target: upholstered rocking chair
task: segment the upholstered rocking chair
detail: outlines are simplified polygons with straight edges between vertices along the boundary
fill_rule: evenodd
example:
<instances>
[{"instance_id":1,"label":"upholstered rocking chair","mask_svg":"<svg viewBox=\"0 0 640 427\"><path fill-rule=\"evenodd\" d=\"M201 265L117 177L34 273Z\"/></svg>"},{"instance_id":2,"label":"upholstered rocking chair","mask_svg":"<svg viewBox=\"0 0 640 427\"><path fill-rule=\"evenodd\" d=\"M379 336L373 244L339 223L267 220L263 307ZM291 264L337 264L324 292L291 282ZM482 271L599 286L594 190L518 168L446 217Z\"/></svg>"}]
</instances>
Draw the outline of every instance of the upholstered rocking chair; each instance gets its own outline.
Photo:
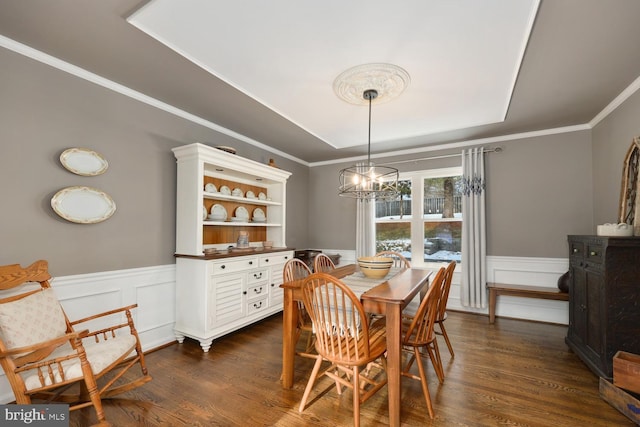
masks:
<instances>
[{"instance_id":1,"label":"upholstered rocking chair","mask_svg":"<svg viewBox=\"0 0 640 427\"><path fill-rule=\"evenodd\" d=\"M25 268L17 264L0 267L0 363L12 388L17 404L45 403L66 403L71 411L94 405L99 425L107 425L101 400L132 389L152 380L147 370L138 335L130 311L137 306L132 305L74 321L69 320L49 283L48 262L40 260ZM105 319L111 320L113 325L93 332L83 329L82 325L95 324L107 324ZM125 374L137 364L142 372L135 374Z\"/></svg>"}]
</instances>

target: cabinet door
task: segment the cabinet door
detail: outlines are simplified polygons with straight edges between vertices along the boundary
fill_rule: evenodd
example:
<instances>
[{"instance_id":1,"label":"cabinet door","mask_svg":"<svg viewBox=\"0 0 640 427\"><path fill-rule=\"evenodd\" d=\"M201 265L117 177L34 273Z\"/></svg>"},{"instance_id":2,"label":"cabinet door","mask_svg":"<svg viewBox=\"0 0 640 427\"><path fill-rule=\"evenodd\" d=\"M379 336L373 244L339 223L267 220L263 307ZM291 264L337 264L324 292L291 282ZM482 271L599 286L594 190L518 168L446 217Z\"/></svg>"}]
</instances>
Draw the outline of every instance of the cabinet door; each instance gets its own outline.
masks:
<instances>
[{"instance_id":1,"label":"cabinet door","mask_svg":"<svg viewBox=\"0 0 640 427\"><path fill-rule=\"evenodd\" d=\"M570 301L569 324L569 331L573 338L578 340L584 344L587 342L587 332L588 328L587 317L587 282L585 269L580 266L570 266L570 273L571 277L570 286Z\"/></svg>"},{"instance_id":2,"label":"cabinet door","mask_svg":"<svg viewBox=\"0 0 640 427\"><path fill-rule=\"evenodd\" d=\"M284 263L280 264L271 266L271 271L269 285L270 285L269 298L269 306L273 308L283 304L283 300L284 292L280 286L283 282L283 273Z\"/></svg>"},{"instance_id":3,"label":"cabinet door","mask_svg":"<svg viewBox=\"0 0 640 427\"><path fill-rule=\"evenodd\" d=\"M212 276L210 280L209 289L210 304L211 310L208 317L208 326L209 330L214 329L221 325L225 324L244 317L246 314L243 293L245 288L246 274L236 274L232 275Z\"/></svg>"},{"instance_id":4,"label":"cabinet door","mask_svg":"<svg viewBox=\"0 0 640 427\"><path fill-rule=\"evenodd\" d=\"M586 339L585 344L601 359L603 352L603 342L604 326L603 322L605 318L603 308L604 301L602 300L603 294L604 278L601 270L588 268L585 269L586 289L587 325Z\"/></svg>"}]
</instances>

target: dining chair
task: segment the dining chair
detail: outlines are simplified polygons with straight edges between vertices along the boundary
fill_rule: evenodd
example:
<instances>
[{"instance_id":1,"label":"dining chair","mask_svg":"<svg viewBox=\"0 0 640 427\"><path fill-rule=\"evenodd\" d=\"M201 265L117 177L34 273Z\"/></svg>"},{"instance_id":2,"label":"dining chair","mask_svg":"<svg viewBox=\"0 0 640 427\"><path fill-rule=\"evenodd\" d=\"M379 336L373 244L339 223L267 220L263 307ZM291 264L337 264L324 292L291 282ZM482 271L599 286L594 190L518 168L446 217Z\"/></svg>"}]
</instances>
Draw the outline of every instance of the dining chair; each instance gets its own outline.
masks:
<instances>
[{"instance_id":1,"label":"dining chair","mask_svg":"<svg viewBox=\"0 0 640 427\"><path fill-rule=\"evenodd\" d=\"M0 266L0 364L12 389L17 404L47 403L56 402L69 404L69 411L93 406L100 425L108 425L102 406L102 399L131 390L151 380L147 370L138 335L133 322L131 311L137 305L131 305L74 321L69 320L49 283L48 261L40 260L23 269L19 264ZM139 365L140 372L135 374L129 369ZM88 326L98 327L97 331L89 332Z\"/></svg>"},{"instance_id":2,"label":"dining chair","mask_svg":"<svg viewBox=\"0 0 640 427\"><path fill-rule=\"evenodd\" d=\"M451 261L445 270L445 274L442 293L438 305L437 315L435 321L439 328L435 333L442 336L446 343L451 356L454 357L454 352L449 338L445 328L444 323L447 318L447 313L446 311L449 293L451 285L453 274L456 267L456 261Z\"/></svg>"},{"instance_id":3,"label":"dining chair","mask_svg":"<svg viewBox=\"0 0 640 427\"><path fill-rule=\"evenodd\" d=\"M314 273L322 272L326 273L330 272L336 268L334 263L328 255L321 253L314 258Z\"/></svg>"},{"instance_id":4,"label":"dining chair","mask_svg":"<svg viewBox=\"0 0 640 427\"><path fill-rule=\"evenodd\" d=\"M326 273L315 273L305 279L302 285L302 296L305 306L311 317L316 336L316 348L318 355L301 401L299 411L303 412L312 389L317 379L325 375L335 382L338 393L342 394L342 385L353 390L353 411L354 423L356 427L360 425L360 404L365 402L377 391L387 383L385 354L386 350L386 331L384 318L370 324L361 302L351 289L338 279ZM379 360L381 369L385 372L384 378L378 379L382 372L376 368L371 368L371 363ZM328 361L331 365L320 373L320 368L323 361Z\"/></svg>"},{"instance_id":5,"label":"dining chair","mask_svg":"<svg viewBox=\"0 0 640 427\"><path fill-rule=\"evenodd\" d=\"M296 342L299 340L300 336L303 332L307 332L307 338L304 352L296 352L299 356L315 358L314 345L314 336L311 318L306 310L302 301L298 301L298 313L296 337ZM283 268L283 278L284 282L289 282L303 279L312 274L311 270L305 262L297 258L292 258L286 262Z\"/></svg>"},{"instance_id":6,"label":"dining chair","mask_svg":"<svg viewBox=\"0 0 640 427\"><path fill-rule=\"evenodd\" d=\"M374 256L379 257L386 257L394 259L393 267L406 268L411 268L411 264L401 253L394 251L381 251Z\"/></svg>"},{"instance_id":7,"label":"dining chair","mask_svg":"<svg viewBox=\"0 0 640 427\"><path fill-rule=\"evenodd\" d=\"M431 282L428 291L422 300L415 316L403 316L403 349L410 354L409 358L402 371L401 375L420 381L430 418L434 419L434 412L427 381L425 368L423 362L423 355L420 350L426 350L441 384L444 382L444 374L434 331L435 320L437 315L438 302L443 289L445 274L445 268L440 268ZM411 374L410 369L415 361L420 375Z\"/></svg>"}]
</instances>

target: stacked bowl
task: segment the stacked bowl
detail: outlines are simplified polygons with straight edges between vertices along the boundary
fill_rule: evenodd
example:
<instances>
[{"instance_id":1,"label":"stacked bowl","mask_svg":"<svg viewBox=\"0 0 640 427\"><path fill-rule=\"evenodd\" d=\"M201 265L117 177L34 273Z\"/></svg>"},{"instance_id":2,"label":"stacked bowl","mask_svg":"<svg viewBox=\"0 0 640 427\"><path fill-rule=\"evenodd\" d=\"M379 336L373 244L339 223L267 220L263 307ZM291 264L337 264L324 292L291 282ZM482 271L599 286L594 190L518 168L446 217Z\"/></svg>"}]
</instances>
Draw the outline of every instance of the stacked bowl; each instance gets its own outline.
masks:
<instances>
[{"instance_id":1,"label":"stacked bowl","mask_svg":"<svg viewBox=\"0 0 640 427\"><path fill-rule=\"evenodd\" d=\"M378 279L385 277L388 273L394 261L392 258L386 257L361 257L357 259L360 270L367 278Z\"/></svg>"}]
</instances>

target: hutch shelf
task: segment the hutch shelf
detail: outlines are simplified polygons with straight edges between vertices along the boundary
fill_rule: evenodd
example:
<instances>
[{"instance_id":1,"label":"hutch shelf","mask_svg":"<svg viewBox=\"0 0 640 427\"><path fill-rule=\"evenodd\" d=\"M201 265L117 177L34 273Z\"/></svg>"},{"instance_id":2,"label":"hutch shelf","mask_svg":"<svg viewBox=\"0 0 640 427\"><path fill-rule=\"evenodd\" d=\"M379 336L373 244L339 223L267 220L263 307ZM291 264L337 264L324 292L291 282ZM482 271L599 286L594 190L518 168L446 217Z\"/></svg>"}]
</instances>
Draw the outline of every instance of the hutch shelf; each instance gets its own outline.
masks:
<instances>
[{"instance_id":1,"label":"hutch shelf","mask_svg":"<svg viewBox=\"0 0 640 427\"><path fill-rule=\"evenodd\" d=\"M283 296L281 287L283 264L293 257L293 249L287 248L285 243L286 187L289 172L198 143L173 148L177 163L176 254L176 323L174 329L177 340L181 343L187 337L198 340L203 350L208 352L214 339L282 310ZM239 232L247 232L250 243L250 248L235 248ZM273 249L263 249L262 241L272 241ZM204 254L205 249L217 251L213 254Z\"/></svg>"}]
</instances>

